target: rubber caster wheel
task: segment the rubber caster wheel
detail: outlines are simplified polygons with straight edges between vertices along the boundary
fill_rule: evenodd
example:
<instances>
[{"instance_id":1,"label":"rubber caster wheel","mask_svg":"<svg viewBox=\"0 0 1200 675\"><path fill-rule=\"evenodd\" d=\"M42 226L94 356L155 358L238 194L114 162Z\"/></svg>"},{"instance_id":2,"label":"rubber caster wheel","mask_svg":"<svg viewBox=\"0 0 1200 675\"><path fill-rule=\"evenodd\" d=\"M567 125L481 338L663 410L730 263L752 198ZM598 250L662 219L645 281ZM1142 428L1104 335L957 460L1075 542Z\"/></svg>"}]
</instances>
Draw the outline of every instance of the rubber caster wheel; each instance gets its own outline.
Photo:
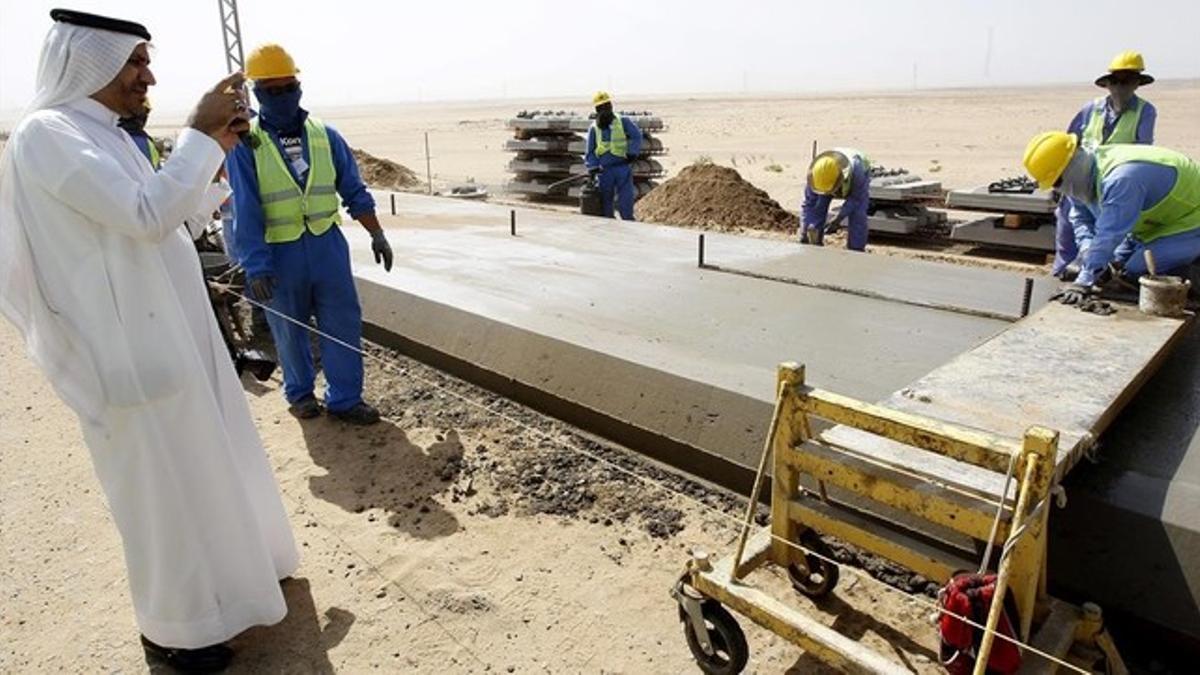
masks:
<instances>
[{"instance_id":1,"label":"rubber caster wheel","mask_svg":"<svg viewBox=\"0 0 1200 675\"><path fill-rule=\"evenodd\" d=\"M801 545L819 555L805 553L805 559L808 569L807 573L795 564L789 565L788 574L794 588L801 594L814 599L824 597L834 590L839 578L839 566L831 561L833 551L811 530L801 536Z\"/></svg>"},{"instance_id":2,"label":"rubber caster wheel","mask_svg":"<svg viewBox=\"0 0 1200 675\"><path fill-rule=\"evenodd\" d=\"M736 675L742 672L748 662L749 650L745 635L734 617L724 607L714 602L710 601L702 603L702 613L709 632L709 639L713 650L713 654L705 654L692 628L691 623L681 611L684 633L689 648L699 668L708 675Z\"/></svg>"}]
</instances>

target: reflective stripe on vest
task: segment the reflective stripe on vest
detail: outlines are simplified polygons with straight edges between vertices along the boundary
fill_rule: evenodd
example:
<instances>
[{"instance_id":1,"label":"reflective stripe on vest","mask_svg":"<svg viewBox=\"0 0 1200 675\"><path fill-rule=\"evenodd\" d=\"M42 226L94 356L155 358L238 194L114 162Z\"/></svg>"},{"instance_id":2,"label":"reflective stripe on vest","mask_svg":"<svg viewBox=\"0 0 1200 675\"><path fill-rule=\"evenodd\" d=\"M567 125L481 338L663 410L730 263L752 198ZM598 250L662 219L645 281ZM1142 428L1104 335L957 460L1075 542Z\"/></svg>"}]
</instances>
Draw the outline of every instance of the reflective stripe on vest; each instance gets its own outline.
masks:
<instances>
[{"instance_id":1,"label":"reflective stripe on vest","mask_svg":"<svg viewBox=\"0 0 1200 675\"><path fill-rule=\"evenodd\" d=\"M310 116L305 123L304 133L308 149L310 167L303 193L284 163L284 159L275 143L256 121L250 131L259 140L254 152L259 193L264 215L265 239L267 243L284 243L298 240L306 228L314 235L322 235L341 220L335 184L336 176L328 134L322 122Z\"/></svg>"},{"instance_id":2,"label":"reflective stripe on vest","mask_svg":"<svg viewBox=\"0 0 1200 675\"><path fill-rule=\"evenodd\" d=\"M1145 105L1144 100L1138 98L1136 106L1121 113L1108 138L1104 138L1106 98L1102 96L1093 102L1091 114L1081 134L1081 140L1084 146L1093 149L1102 145L1117 144L1132 144L1136 142L1136 137L1142 111Z\"/></svg>"},{"instance_id":3,"label":"reflective stripe on vest","mask_svg":"<svg viewBox=\"0 0 1200 675\"><path fill-rule=\"evenodd\" d=\"M1171 167L1176 170L1176 180L1174 186L1162 200L1140 214L1132 230L1133 237L1144 244L1163 237L1200 228L1200 165L1185 155L1168 149L1154 146L1121 144L1101 146L1095 150L1097 166L1097 194L1102 203L1102 180L1118 166L1132 162L1142 162Z\"/></svg>"},{"instance_id":4,"label":"reflective stripe on vest","mask_svg":"<svg viewBox=\"0 0 1200 675\"><path fill-rule=\"evenodd\" d=\"M831 193L831 196L841 199L845 198L849 195L852 185L852 176L856 162L862 164L869 175L870 164L869 160L864 153L856 149L844 147L836 147L830 150L822 152L818 157L824 155L833 155L836 160L838 155L845 159L838 164L842 166L842 177L838 184Z\"/></svg>"},{"instance_id":5,"label":"reflective stripe on vest","mask_svg":"<svg viewBox=\"0 0 1200 675\"><path fill-rule=\"evenodd\" d=\"M627 157L628 147L623 118L617 114L610 125L610 140L606 142L602 138L601 129L593 123L592 129L594 130L596 144L595 153L597 157L610 153L617 157L623 158Z\"/></svg>"}]
</instances>

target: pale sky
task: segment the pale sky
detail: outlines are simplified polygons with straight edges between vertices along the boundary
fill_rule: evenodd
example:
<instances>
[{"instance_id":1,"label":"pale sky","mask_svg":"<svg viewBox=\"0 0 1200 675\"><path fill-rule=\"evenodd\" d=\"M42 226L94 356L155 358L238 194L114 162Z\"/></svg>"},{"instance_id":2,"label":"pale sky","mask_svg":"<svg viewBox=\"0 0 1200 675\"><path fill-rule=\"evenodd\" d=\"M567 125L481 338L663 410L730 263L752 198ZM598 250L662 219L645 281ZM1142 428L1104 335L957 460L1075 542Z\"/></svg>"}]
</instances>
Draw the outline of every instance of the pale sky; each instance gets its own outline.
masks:
<instances>
[{"instance_id":1,"label":"pale sky","mask_svg":"<svg viewBox=\"0 0 1200 675\"><path fill-rule=\"evenodd\" d=\"M262 42L280 42L294 55L302 73L306 103L313 106L417 101L586 97L601 87L621 98L659 94L710 93L786 93L912 89L927 88L1091 82L1119 50L1137 49L1145 53L1149 72L1161 79L1200 77L1200 3L1196 0L994 0L846 0L815 2L776 0L681 0L570 2L565 0L433 1L339 0L335 1L239 0L245 51ZM31 99L40 44L50 25L49 8L62 6L144 22L154 36L153 66L159 84L151 91L157 112L184 112L225 69L217 0L0 0L0 112L21 109Z\"/></svg>"}]
</instances>

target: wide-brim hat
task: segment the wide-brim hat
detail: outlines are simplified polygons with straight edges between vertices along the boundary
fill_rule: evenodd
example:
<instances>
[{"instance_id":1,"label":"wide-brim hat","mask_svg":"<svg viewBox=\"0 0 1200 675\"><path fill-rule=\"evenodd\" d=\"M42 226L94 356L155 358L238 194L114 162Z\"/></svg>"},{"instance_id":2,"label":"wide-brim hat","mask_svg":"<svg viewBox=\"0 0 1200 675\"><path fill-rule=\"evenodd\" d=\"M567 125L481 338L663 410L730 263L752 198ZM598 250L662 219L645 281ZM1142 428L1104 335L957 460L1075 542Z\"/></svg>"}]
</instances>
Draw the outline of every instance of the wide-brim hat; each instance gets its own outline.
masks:
<instances>
[{"instance_id":1,"label":"wide-brim hat","mask_svg":"<svg viewBox=\"0 0 1200 675\"><path fill-rule=\"evenodd\" d=\"M1100 87L1107 87L1112 77L1117 74L1123 74L1127 73L1137 75L1138 77L1138 85L1142 86L1150 84L1154 82L1155 78L1148 74L1134 70L1119 70L1106 73L1095 80L1095 84Z\"/></svg>"}]
</instances>

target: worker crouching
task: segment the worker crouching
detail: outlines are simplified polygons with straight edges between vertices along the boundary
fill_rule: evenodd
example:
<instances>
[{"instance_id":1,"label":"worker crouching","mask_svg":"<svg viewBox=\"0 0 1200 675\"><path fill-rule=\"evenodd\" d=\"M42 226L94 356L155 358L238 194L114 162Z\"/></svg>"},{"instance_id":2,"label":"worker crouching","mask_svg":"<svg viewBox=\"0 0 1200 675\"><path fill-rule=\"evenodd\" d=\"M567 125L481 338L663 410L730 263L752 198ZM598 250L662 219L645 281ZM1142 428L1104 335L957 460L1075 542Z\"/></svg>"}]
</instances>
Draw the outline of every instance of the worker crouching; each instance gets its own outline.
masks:
<instances>
[{"instance_id":1,"label":"worker crouching","mask_svg":"<svg viewBox=\"0 0 1200 675\"><path fill-rule=\"evenodd\" d=\"M869 160L859 151L847 148L835 148L818 155L810 165L801 212L800 243L804 244L823 245L824 233L836 231L844 220L847 224L847 249L855 251L864 251L868 242L868 219L870 168ZM826 226L830 205L834 198L843 199L843 203L835 219Z\"/></svg>"}]
</instances>

